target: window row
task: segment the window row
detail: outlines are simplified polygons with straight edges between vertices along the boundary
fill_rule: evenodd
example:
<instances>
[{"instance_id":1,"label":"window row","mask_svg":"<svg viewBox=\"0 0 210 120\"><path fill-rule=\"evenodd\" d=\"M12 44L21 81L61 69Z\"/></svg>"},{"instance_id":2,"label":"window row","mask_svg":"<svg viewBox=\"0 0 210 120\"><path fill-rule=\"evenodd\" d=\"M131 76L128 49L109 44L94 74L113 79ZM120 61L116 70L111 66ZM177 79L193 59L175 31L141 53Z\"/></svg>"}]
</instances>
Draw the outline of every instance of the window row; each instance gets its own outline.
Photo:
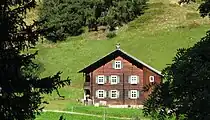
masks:
<instances>
[{"instance_id":1,"label":"window row","mask_svg":"<svg viewBox=\"0 0 210 120\"><path fill-rule=\"evenodd\" d=\"M119 60L116 60L112 63L112 68L114 68L114 69L122 69L123 68L123 64L122 61ZM133 84L137 84L137 76L131 76L131 85L133 80L134 82ZM150 82L154 82L154 80L155 79L154 76L149 76L149 80ZM101 78L102 79L102 77ZM114 78L114 79L116 79ZM116 83L116 82L114 84ZM115 80L116 81L116 80ZM129 82L130 83L130 82Z\"/></svg>"},{"instance_id":2,"label":"window row","mask_svg":"<svg viewBox=\"0 0 210 120\"><path fill-rule=\"evenodd\" d=\"M104 91L106 90L97 90L96 93L96 98L102 99L107 98L115 99L119 98L120 94L120 91L116 90ZM136 99L139 98L140 92L141 91L135 90L131 90L127 91L128 93L128 98L132 99Z\"/></svg>"},{"instance_id":3,"label":"window row","mask_svg":"<svg viewBox=\"0 0 210 120\"><path fill-rule=\"evenodd\" d=\"M96 75L96 83L99 84L104 84L108 82L112 84L116 84L120 83L120 76L116 75L106 76L102 75L98 75L97 77ZM135 75L132 75L128 77L128 83L133 84L138 84L139 82L139 76ZM154 82L155 81L155 77L153 76L149 76L149 80L150 82Z\"/></svg>"}]
</instances>

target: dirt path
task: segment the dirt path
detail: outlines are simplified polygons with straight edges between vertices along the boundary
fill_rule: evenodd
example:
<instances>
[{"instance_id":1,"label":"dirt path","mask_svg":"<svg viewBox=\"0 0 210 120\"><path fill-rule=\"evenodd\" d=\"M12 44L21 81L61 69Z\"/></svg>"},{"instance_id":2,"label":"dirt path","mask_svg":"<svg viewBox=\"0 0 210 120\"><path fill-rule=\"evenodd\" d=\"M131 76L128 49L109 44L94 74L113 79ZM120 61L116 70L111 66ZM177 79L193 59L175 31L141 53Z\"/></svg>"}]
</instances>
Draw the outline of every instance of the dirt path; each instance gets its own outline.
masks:
<instances>
[{"instance_id":1,"label":"dirt path","mask_svg":"<svg viewBox=\"0 0 210 120\"><path fill-rule=\"evenodd\" d=\"M49 112L62 113L71 114L80 115L87 116L100 117L105 117L101 115L88 114L84 113L72 112L67 111L55 110L43 110L43 112ZM118 117L110 116L106 116L106 118L111 118L125 120L131 120L132 118Z\"/></svg>"}]
</instances>

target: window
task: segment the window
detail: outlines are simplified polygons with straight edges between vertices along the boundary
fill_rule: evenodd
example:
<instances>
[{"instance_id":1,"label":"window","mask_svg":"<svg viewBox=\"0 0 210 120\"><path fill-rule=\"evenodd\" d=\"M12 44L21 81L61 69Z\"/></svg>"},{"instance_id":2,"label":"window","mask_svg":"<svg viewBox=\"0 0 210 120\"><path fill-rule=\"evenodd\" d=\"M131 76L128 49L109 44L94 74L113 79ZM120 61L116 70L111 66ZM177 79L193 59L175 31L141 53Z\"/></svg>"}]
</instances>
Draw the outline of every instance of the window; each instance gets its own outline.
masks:
<instances>
[{"instance_id":1,"label":"window","mask_svg":"<svg viewBox=\"0 0 210 120\"><path fill-rule=\"evenodd\" d=\"M115 61L115 63L114 68L117 69L121 69L122 65L121 66L121 61Z\"/></svg>"},{"instance_id":2,"label":"window","mask_svg":"<svg viewBox=\"0 0 210 120\"><path fill-rule=\"evenodd\" d=\"M149 80L150 82L154 82L155 81L155 77L153 76L149 76Z\"/></svg>"},{"instance_id":3,"label":"window","mask_svg":"<svg viewBox=\"0 0 210 120\"><path fill-rule=\"evenodd\" d=\"M111 84L117 84L118 82L119 76L115 75L111 75Z\"/></svg>"},{"instance_id":4,"label":"window","mask_svg":"<svg viewBox=\"0 0 210 120\"><path fill-rule=\"evenodd\" d=\"M138 76L134 75L133 74L130 78L130 84L137 84L138 80Z\"/></svg>"},{"instance_id":5,"label":"window","mask_svg":"<svg viewBox=\"0 0 210 120\"><path fill-rule=\"evenodd\" d=\"M105 92L107 91L102 90L98 90L96 94L98 98L105 98L106 94Z\"/></svg>"},{"instance_id":6,"label":"window","mask_svg":"<svg viewBox=\"0 0 210 120\"><path fill-rule=\"evenodd\" d=\"M111 90L111 95L110 95L112 99L118 98L118 91L116 90Z\"/></svg>"},{"instance_id":7,"label":"window","mask_svg":"<svg viewBox=\"0 0 210 120\"><path fill-rule=\"evenodd\" d=\"M136 90L131 90L130 93L130 98L133 99L137 99L138 97L138 91Z\"/></svg>"},{"instance_id":8,"label":"window","mask_svg":"<svg viewBox=\"0 0 210 120\"><path fill-rule=\"evenodd\" d=\"M104 75L98 75L97 78L97 83L100 84L104 84L104 83L105 79L104 81L105 77Z\"/></svg>"}]
</instances>

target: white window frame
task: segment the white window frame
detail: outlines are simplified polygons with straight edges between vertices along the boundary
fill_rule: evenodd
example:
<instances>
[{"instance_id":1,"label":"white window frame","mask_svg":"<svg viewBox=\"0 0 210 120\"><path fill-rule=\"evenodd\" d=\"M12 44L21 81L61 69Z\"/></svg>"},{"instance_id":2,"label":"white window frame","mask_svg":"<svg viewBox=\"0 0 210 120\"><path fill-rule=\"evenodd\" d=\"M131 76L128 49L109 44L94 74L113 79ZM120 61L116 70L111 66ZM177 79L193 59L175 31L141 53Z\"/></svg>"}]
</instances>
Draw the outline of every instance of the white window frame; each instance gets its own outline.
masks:
<instances>
[{"instance_id":1,"label":"white window frame","mask_svg":"<svg viewBox=\"0 0 210 120\"><path fill-rule=\"evenodd\" d=\"M137 96L138 92L137 90L130 90L130 98L133 99L137 99L138 98L138 94ZM134 95L136 96L131 96Z\"/></svg>"},{"instance_id":2,"label":"white window frame","mask_svg":"<svg viewBox=\"0 0 210 120\"><path fill-rule=\"evenodd\" d=\"M115 99L118 98L118 90L111 90L110 94L112 95L110 95L111 99ZM113 92L115 92L115 97L111 96L113 95Z\"/></svg>"},{"instance_id":3,"label":"white window frame","mask_svg":"<svg viewBox=\"0 0 210 120\"><path fill-rule=\"evenodd\" d=\"M138 82L138 76L136 75L131 75L130 78L130 84L137 84Z\"/></svg>"},{"instance_id":4,"label":"white window frame","mask_svg":"<svg viewBox=\"0 0 210 120\"><path fill-rule=\"evenodd\" d=\"M116 75L111 75L110 79L111 77L111 84L117 84L118 82L118 76ZM113 82L113 80L116 80L116 81ZM114 78L115 79L113 79L113 78Z\"/></svg>"},{"instance_id":5,"label":"white window frame","mask_svg":"<svg viewBox=\"0 0 210 120\"><path fill-rule=\"evenodd\" d=\"M149 80L150 82L154 82L155 80L155 76L149 76Z\"/></svg>"},{"instance_id":6,"label":"white window frame","mask_svg":"<svg viewBox=\"0 0 210 120\"><path fill-rule=\"evenodd\" d=\"M115 69L121 69L122 67L122 61L116 60L114 66Z\"/></svg>"},{"instance_id":7,"label":"white window frame","mask_svg":"<svg viewBox=\"0 0 210 120\"><path fill-rule=\"evenodd\" d=\"M105 98L105 92L107 91L103 90L98 90L97 93L97 98L101 99ZM98 95L102 94L104 96L101 97ZM103 93L100 93L101 92Z\"/></svg>"},{"instance_id":8,"label":"white window frame","mask_svg":"<svg viewBox=\"0 0 210 120\"><path fill-rule=\"evenodd\" d=\"M104 84L105 82L105 76L103 75L98 75L97 78L97 83L100 84ZM103 81L100 81L101 80Z\"/></svg>"}]
</instances>

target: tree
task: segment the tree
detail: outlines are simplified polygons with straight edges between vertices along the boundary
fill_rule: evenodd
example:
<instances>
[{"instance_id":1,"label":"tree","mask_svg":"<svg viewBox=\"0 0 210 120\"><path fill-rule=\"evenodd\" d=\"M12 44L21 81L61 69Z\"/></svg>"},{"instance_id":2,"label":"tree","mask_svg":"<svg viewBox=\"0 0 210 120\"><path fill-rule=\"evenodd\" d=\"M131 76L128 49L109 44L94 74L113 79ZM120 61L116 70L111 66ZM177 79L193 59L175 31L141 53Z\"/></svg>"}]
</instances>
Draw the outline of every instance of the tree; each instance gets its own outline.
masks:
<instances>
[{"instance_id":1,"label":"tree","mask_svg":"<svg viewBox=\"0 0 210 120\"><path fill-rule=\"evenodd\" d=\"M93 8L90 9L96 8L98 9L94 9L95 12L93 13L97 13L95 16L95 20L98 25L107 25L110 29L111 30L115 30L115 27L120 26L133 20L140 15L143 14L147 4L146 5L147 0L119 0L104 0L100 1L95 2L97 3L98 4L94 4ZM94 0L92 1L94 2L96 1ZM91 24L93 23L88 23Z\"/></svg>"},{"instance_id":2,"label":"tree","mask_svg":"<svg viewBox=\"0 0 210 120\"><path fill-rule=\"evenodd\" d=\"M42 8L41 6L40 9L39 16L41 21L44 20L45 20L45 22L42 26L42 28L53 28L53 30L43 35L49 40L56 42L56 40L63 40L69 36L73 36L81 34L83 30L82 29L85 23L86 11L89 12L88 7L85 0L43 0Z\"/></svg>"},{"instance_id":3,"label":"tree","mask_svg":"<svg viewBox=\"0 0 210 120\"><path fill-rule=\"evenodd\" d=\"M51 27L55 29L51 32L44 34L47 38L55 42L57 40L63 40L67 37L81 34L83 32L82 28L88 26L90 32L92 30L98 31L98 26L108 26L112 31L117 26L119 26L133 20L138 16L142 14L143 14L145 7L146 9L146 4L147 0L91 0L43 0L42 8L41 6L39 17L40 15L40 20L46 20L45 24L42 25L42 28L49 27Z\"/></svg>"},{"instance_id":4,"label":"tree","mask_svg":"<svg viewBox=\"0 0 210 120\"><path fill-rule=\"evenodd\" d=\"M175 116L177 120L182 120L180 119L189 120L206 120L210 119L210 108L209 110L210 104L209 105L210 97L210 70L209 72L210 66L210 31L208 31L205 37L204 37L196 44L194 46L187 49L179 49L176 55L173 60L173 63L171 64L163 70L164 79L167 81L159 85L155 85L154 89L152 93L147 100L144 105L144 114L152 116L154 118L165 120L168 116L169 117ZM205 6L209 1L204 2L206 3L202 3L200 7L199 7L202 17L209 15L209 6ZM203 9L207 13L201 12Z\"/></svg>"},{"instance_id":5,"label":"tree","mask_svg":"<svg viewBox=\"0 0 210 120\"><path fill-rule=\"evenodd\" d=\"M25 48L29 48L35 46L39 38L40 34L44 32L44 30L39 28L40 22L33 21L35 22L28 26L24 20L27 11L36 6L35 0L0 0L0 35L1 36L0 43L0 104L0 118L6 120L17 120L34 119L36 115L40 113L43 108L41 106L46 103L43 99L42 94L50 94L55 89L58 93L58 88L71 84L68 78L65 80L61 80L60 76L61 72L59 72L55 75L43 78L39 78L38 75L33 75L34 72L29 72L37 69L37 65L33 61L37 53L30 54L26 54L21 51L28 50Z\"/></svg>"},{"instance_id":6,"label":"tree","mask_svg":"<svg viewBox=\"0 0 210 120\"><path fill-rule=\"evenodd\" d=\"M209 16L210 18L210 6L209 8L210 4L210 0L204 0L203 4L202 2L201 5L199 7L200 13L202 17Z\"/></svg>"}]
</instances>

